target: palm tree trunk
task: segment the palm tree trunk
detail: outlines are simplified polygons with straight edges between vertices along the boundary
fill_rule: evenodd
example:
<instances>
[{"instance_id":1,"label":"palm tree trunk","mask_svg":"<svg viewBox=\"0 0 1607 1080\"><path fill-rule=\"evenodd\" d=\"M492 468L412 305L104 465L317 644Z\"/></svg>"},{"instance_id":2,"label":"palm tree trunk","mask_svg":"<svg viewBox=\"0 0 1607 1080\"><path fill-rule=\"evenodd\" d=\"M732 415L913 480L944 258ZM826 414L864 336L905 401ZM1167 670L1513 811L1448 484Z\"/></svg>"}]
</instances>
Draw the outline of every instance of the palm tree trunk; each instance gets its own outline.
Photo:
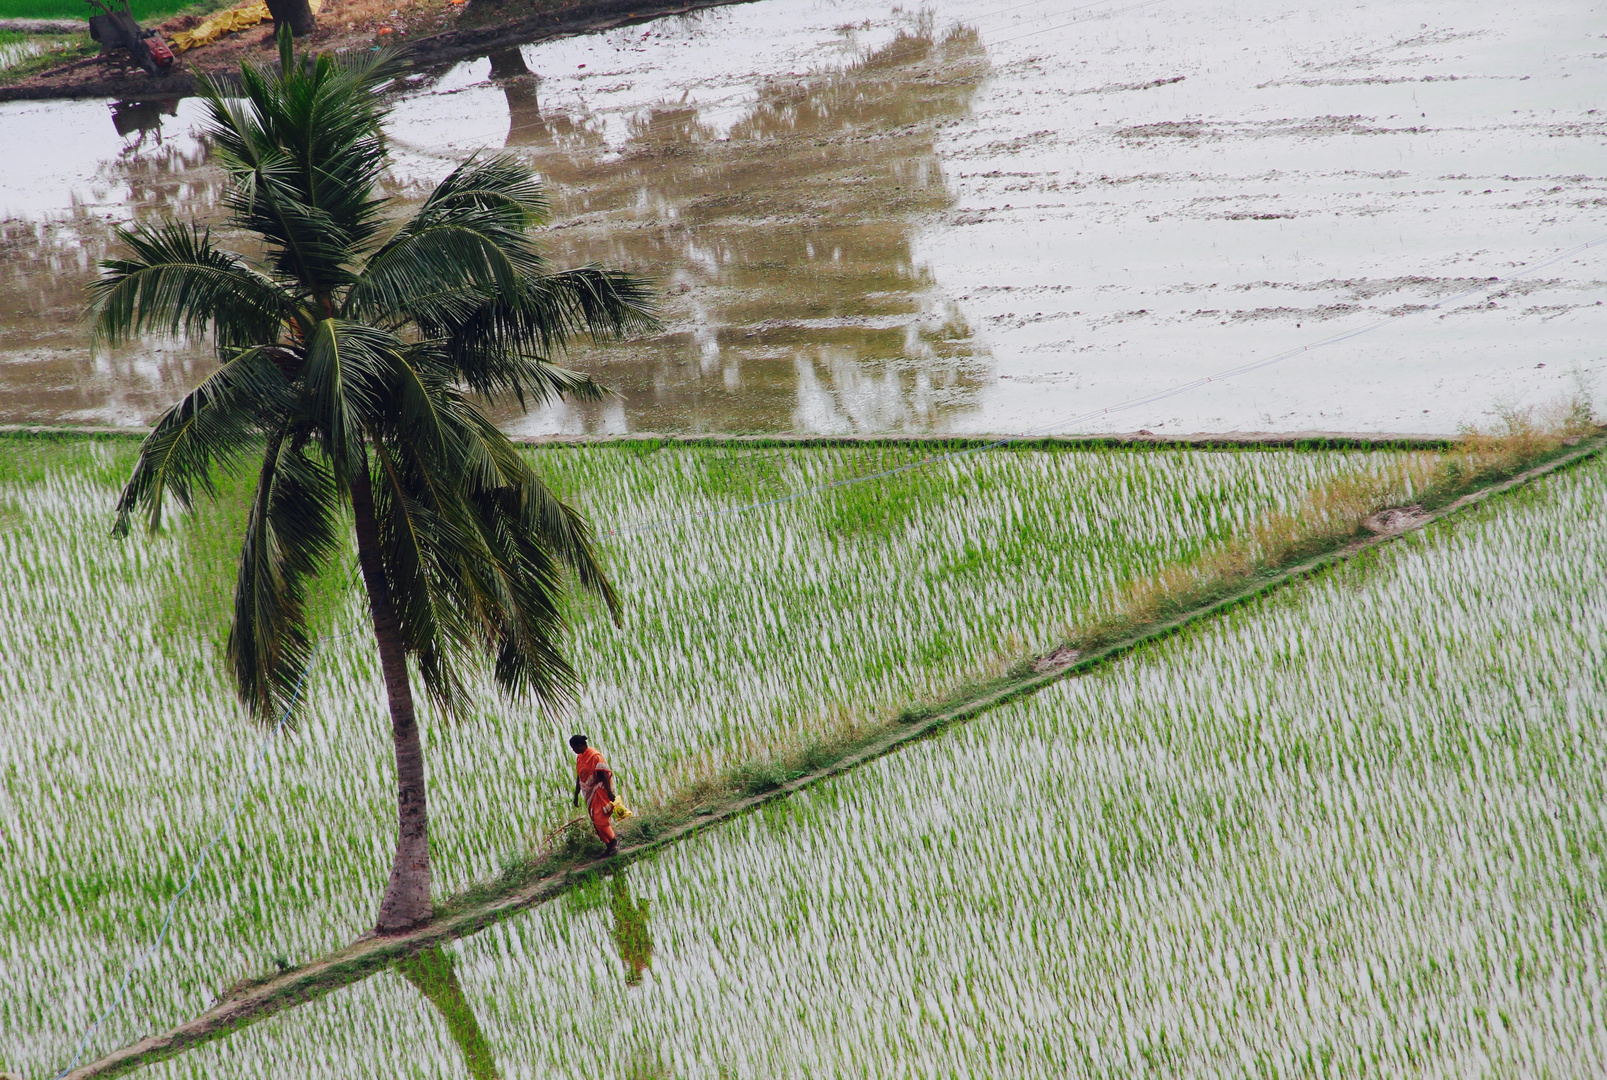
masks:
<instances>
[{"instance_id":1,"label":"palm tree trunk","mask_svg":"<svg viewBox=\"0 0 1607 1080\"><path fill-rule=\"evenodd\" d=\"M359 562L366 589L387 692L397 770L398 836L396 852L386 892L381 900L375 928L379 934L399 933L428 920L432 914L425 771L402 634L386 586L380 556L380 543L371 486L364 466L352 477L352 497Z\"/></svg>"},{"instance_id":2,"label":"palm tree trunk","mask_svg":"<svg viewBox=\"0 0 1607 1080\"><path fill-rule=\"evenodd\" d=\"M280 26L288 24L294 36L301 36L316 31L316 20L307 0L266 0L276 33Z\"/></svg>"}]
</instances>

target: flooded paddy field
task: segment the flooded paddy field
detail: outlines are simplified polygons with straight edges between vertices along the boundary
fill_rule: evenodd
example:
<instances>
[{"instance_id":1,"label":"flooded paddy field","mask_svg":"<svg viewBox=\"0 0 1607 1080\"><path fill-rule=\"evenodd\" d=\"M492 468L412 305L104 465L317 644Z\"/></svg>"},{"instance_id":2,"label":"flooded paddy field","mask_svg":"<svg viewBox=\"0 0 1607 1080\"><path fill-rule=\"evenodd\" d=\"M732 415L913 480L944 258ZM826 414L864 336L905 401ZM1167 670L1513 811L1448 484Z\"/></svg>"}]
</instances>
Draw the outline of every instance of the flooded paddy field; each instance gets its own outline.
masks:
<instances>
[{"instance_id":1,"label":"flooded paddy field","mask_svg":"<svg viewBox=\"0 0 1607 1080\"><path fill-rule=\"evenodd\" d=\"M651 274L663 288L663 332L572 356L620 392L614 402L498 417L519 434L654 431L1362 430L1451 432L1496 410L1548 398L1602 368L1607 246L1573 250L1603 236L1606 29L1585 3L1549 2L1514 13L1485 3L1366 3L1341 9L1288 3L993 4L766 1L506 51L408 81L392 123L395 194L411 200L472 151L507 151L532 161L547 179L554 207L547 244L558 264L598 261ZM212 219L221 180L196 133L195 101L0 105L0 131L18 148L0 172L0 423L146 424L212 364L201 345L148 343L91 357L79 316L83 289L118 223L171 215ZM1264 370L1108 416L1102 410L1241 364L1319 345ZM1343 342L1321 343L1397 316L1399 320Z\"/></svg>"},{"instance_id":2,"label":"flooded paddy field","mask_svg":"<svg viewBox=\"0 0 1607 1080\"><path fill-rule=\"evenodd\" d=\"M815 484L913 461L916 450L727 450L615 446L532 451L537 467L599 525L605 562L628 606L622 630L587 605L575 608L569 654L587 684L570 715L505 704L486 686L468 722L424 721L436 881L442 893L491 876L567 814L572 761L559 736L587 730L621 771L625 799L642 806L719 765L763 758L768 748L898 712L1059 644L1071 624L1108 606L1124 584L1235 540L1270 514L1299 512L1312 490L1335 478L1386 475L1403 457L1394 453L1011 451L973 457L780 506L686 522ZM89 1020L110 1002L126 967L155 938L162 912L207 836L220 827L261 737L234 702L222 653L245 491L228 487L221 505L168 534L117 541L107 534L111 502L133 459L134 440L36 440L0 439L0 562L11 585L0 596L0 707L29 721L0 735L0 1064L32 1079L64 1064ZM181 905L171 938L91 1045L93 1055L208 1008L230 985L351 941L369 925L394 838L394 769L371 640L363 633L327 644L309 674L305 715L267 757L237 823ZM363 625L340 580L317 599L320 627L337 633Z\"/></svg>"},{"instance_id":3,"label":"flooded paddy field","mask_svg":"<svg viewBox=\"0 0 1607 1080\"><path fill-rule=\"evenodd\" d=\"M375 1061L404 1061L411 1075L661 1077L1262 1075L1587 1076L1607 1066L1602 994L1604 876L1604 652L1607 466L1595 463L1141 652L1128 661L1042 692L602 880L591 888L454 945L427 994L389 971L148 1071L150 1076L222 1079L278 1072L366 1075Z\"/></svg>"}]
</instances>

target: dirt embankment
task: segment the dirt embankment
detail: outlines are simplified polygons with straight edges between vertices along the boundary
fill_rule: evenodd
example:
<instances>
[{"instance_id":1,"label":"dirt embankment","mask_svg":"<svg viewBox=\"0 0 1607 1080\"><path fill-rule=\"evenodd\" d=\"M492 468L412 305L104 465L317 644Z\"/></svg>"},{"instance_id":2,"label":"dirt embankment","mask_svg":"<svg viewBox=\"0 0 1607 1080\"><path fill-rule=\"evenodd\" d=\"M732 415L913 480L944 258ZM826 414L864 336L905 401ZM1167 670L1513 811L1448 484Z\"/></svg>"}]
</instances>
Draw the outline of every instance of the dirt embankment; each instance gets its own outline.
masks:
<instances>
[{"instance_id":1,"label":"dirt embankment","mask_svg":"<svg viewBox=\"0 0 1607 1080\"><path fill-rule=\"evenodd\" d=\"M367 50L381 45L398 49L412 66L423 68L452 62L520 44L595 32L621 25L751 0L473 0L461 5L446 0L327 0L318 18L319 30L297 41L300 47L317 51ZM0 101L95 97L141 100L185 96L196 92L198 75L227 76L237 72L242 61L273 63L276 55L271 24L265 23L185 52L170 71L152 77L130 64L123 55L80 59L0 87ZM156 26L166 38L197 25L204 16L178 15Z\"/></svg>"}]
</instances>

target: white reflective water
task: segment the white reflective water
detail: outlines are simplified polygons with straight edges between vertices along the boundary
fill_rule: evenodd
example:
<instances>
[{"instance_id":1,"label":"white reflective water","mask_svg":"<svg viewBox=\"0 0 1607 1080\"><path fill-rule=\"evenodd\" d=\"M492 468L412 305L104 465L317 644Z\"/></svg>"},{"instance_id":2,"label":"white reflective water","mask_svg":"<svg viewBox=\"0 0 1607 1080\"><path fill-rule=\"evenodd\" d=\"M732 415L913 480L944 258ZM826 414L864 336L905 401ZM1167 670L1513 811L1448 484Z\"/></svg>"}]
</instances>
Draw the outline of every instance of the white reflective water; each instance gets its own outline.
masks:
<instances>
[{"instance_id":1,"label":"white reflective water","mask_svg":"<svg viewBox=\"0 0 1607 1080\"><path fill-rule=\"evenodd\" d=\"M1604 51L1587 4L1555 0L1513 13L1494 4L1365 2L1345 9L1298 3L935 3L907 10L886 0L770 1L530 46L414 79L401 94L393 124L397 193L413 197L468 152L505 149L530 159L551 183L555 225L547 240L559 262L598 260L653 274L666 288L663 334L575 355L622 392L617 404L502 417L520 432L654 430L1035 430L1404 313L1401 322L1236 380L1074 425L1083 430L1361 429L1451 431L1498 408L1556 396L1560 383L1602 368L1604 245L1540 270L1517 284L1429 311L1427 307L1603 236ZM145 422L208 365L203 349L148 346L93 360L75 318L92 262L108 253L108 220L212 214L217 174L200 163L191 101L171 115L82 102L0 105L0 135L27 149L0 167L0 308L0 420Z\"/></svg>"}]
</instances>

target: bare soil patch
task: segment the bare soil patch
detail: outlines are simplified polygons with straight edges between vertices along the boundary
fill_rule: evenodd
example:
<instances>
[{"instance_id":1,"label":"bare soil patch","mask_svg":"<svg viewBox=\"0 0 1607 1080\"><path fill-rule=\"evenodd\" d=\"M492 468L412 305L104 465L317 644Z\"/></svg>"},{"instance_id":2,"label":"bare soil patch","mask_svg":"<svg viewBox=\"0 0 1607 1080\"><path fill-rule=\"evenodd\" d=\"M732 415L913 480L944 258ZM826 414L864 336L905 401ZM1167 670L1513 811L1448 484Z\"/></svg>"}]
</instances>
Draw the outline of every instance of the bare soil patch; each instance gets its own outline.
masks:
<instances>
[{"instance_id":1,"label":"bare soil patch","mask_svg":"<svg viewBox=\"0 0 1607 1080\"><path fill-rule=\"evenodd\" d=\"M1382 535L1397 534L1412 528L1424 521L1429 515L1420 504L1406 507L1385 508L1368 517L1363 524L1371 532Z\"/></svg>"}]
</instances>

